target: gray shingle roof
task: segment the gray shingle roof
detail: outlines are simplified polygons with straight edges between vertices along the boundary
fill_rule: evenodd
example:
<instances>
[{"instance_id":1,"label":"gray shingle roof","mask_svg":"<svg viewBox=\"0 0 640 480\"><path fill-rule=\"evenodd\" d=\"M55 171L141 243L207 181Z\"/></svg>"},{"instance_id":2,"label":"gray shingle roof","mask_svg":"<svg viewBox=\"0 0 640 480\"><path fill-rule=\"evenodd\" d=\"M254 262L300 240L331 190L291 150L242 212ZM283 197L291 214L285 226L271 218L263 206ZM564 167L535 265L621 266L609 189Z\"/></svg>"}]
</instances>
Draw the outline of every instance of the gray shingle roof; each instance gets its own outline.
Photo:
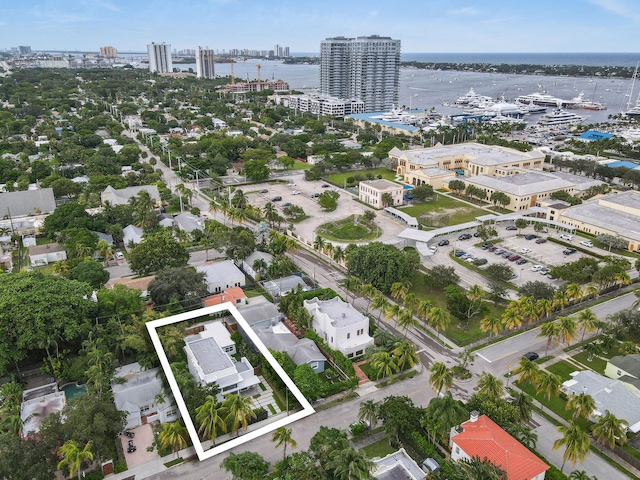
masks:
<instances>
[{"instance_id":1,"label":"gray shingle roof","mask_svg":"<svg viewBox=\"0 0 640 480\"><path fill-rule=\"evenodd\" d=\"M56 206L52 188L41 188L43 189L0 193L0 218L10 214L13 217L18 217L31 215L51 213L55 210Z\"/></svg>"},{"instance_id":2,"label":"gray shingle roof","mask_svg":"<svg viewBox=\"0 0 640 480\"><path fill-rule=\"evenodd\" d=\"M640 354L633 354L629 355L625 355L615 356L610 359L609 363L634 376L640 379Z\"/></svg>"}]
</instances>

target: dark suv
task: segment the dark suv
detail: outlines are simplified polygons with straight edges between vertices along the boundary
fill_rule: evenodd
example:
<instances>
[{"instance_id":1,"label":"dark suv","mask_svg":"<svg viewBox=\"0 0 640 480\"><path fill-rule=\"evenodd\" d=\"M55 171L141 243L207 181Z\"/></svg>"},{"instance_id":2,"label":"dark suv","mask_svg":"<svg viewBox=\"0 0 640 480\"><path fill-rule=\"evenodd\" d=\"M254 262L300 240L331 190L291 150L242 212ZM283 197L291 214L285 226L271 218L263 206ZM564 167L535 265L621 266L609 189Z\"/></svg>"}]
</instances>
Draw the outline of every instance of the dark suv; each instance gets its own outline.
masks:
<instances>
[{"instance_id":1,"label":"dark suv","mask_svg":"<svg viewBox=\"0 0 640 480\"><path fill-rule=\"evenodd\" d=\"M473 235L466 233L462 234L458 237L458 240L467 240L473 237L471 236Z\"/></svg>"},{"instance_id":2,"label":"dark suv","mask_svg":"<svg viewBox=\"0 0 640 480\"><path fill-rule=\"evenodd\" d=\"M282 197L280 196L276 196L271 199L272 203L273 202L281 201L282 199Z\"/></svg>"},{"instance_id":3,"label":"dark suv","mask_svg":"<svg viewBox=\"0 0 640 480\"><path fill-rule=\"evenodd\" d=\"M536 353L534 352L529 352L525 354L524 353L523 357L531 361L534 361L538 359L539 357L540 356Z\"/></svg>"}]
</instances>

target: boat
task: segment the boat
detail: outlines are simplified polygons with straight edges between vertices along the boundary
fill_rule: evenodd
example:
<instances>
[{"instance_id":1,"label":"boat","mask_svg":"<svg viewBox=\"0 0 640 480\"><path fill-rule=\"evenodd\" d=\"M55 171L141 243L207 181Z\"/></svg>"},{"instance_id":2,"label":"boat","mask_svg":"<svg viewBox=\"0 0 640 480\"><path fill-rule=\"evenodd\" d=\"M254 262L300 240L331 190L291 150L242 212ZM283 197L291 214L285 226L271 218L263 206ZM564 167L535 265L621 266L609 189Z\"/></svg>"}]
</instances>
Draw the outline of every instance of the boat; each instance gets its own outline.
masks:
<instances>
[{"instance_id":1,"label":"boat","mask_svg":"<svg viewBox=\"0 0 640 480\"><path fill-rule=\"evenodd\" d=\"M521 110L525 112L525 114L531 114L529 115L538 114L542 114L547 112L547 107L537 105L532 102L526 103L517 102L516 105L518 105Z\"/></svg>"},{"instance_id":2,"label":"boat","mask_svg":"<svg viewBox=\"0 0 640 480\"><path fill-rule=\"evenodd\" d=\"M419 117L415 116L401 108L397 108L394 104L389 112L386 112L379 116L374 116L371 118L376 118L385 121L393 123L398 123L406 125L415 125L421 123L422 121Z\"/></svg>"},{"instance_id":3,"label":"boat","mask_svg":"<svg viewBox=\"0 0 640 480\"><path fill-rule=\"evenodd\" d=\"M538 120L537 125L544 126L555 126L576 124L580 123L584 121L586 117L580 116L572 112L569 112L560 108L556 108L550 113L545 114Z\"/></svg>"},{"instance_id":4,"label":"boat","mask_svg":"<svg viewBox=\"0 0 640 480\"><path fill-rule=\"evenodd\" d=\"M640 64L640 60L636 66L634 73L629 95L629 100L627 104L627 111L623 114L629 117L636 118L640 117L640 93L639 93L636 101L636 105L634 107L630 107L630 103L632 98L636 80L638 75L638 71Z\"/></svg>"},{"instance_id":5,"label":"boat","mask_svg":"<svg viewBox=\"0 0 640 480\"><path fill-rule=\"evenodd\" d=\"M532 93L516 97L515 101L521 103L532 103L539 106L551 107L555 107L559 105L565 107L572 102L565 100L546 94L538 93Z\"/></svg>"},{"instance_id":6,"label":"boat","mask_svg":"<svg viewBox=\"0 0 640 480\"><path fill-rule=\"evenodd\" d=\"M570 102L572 103L566 108L581 108L591 110L606 110L607 106L603 103L590 101L584 98L583 91L576 97L574 97Z\"/></svg>"},{"instance_id":7,"label":"boat","mask_svg":"<svg viewBox=\"0 0 640 480\"><path fill-rule=\"evenodd\" d=\"M489 102L493 101L491 97L481 95L476 93L474 89L471 87L468 93L458 98L451 106L465 107L468 106L477 106L483 103Z\"/></svg>"}]
</instances>

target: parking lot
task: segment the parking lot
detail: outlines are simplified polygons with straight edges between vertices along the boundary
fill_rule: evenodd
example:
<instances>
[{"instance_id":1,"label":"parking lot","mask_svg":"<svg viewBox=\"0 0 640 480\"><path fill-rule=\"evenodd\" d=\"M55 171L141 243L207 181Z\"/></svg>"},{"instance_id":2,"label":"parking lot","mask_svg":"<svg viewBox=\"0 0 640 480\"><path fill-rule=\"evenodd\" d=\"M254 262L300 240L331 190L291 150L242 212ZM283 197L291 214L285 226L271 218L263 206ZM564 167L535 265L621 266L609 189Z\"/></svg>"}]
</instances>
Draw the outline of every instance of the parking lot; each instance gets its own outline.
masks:
<instances>
[{"instance_id":1,"label":"parking lot","mask_svg":"<svg viewBox=\"0 0 640 480\"><path fill-rule=\"evenodd\" d=\"M564 283L558 279L547 278L548 272L552 267L577 260L587 254L577 251L569 255L563 253L567 247L553 242L535 243L539 238L558 237L557 233L536 235L536 237L528 240L524 236L535 234L532 229L523 229L519 237L517 231L509 230L503 227L498 229L498 234L503 241L495 244L496 250L483 249L479 244L481 240L477 237L461 240L456 236L448 237L453 251L463 251L472 257L465 260L482 259L487 259L487 264L502 263L512 266L514 273L513 283L518 286L531 281L544 281L556 287ZM567 243L578 247L582 237L575 237L571 240L562 240ZM520 259L508 260L509 255L517 255ZM524 259L527 263L522 263Z\"/></svg>"}]
</instances>

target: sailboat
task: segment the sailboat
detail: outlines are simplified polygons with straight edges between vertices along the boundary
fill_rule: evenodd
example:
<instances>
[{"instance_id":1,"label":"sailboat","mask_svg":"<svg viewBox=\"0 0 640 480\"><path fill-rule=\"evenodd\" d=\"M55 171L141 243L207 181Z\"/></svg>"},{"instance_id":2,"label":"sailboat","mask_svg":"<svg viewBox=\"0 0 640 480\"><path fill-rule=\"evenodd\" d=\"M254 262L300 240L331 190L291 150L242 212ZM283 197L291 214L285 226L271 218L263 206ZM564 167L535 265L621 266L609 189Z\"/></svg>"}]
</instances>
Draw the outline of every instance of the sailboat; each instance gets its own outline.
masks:
<instances>
[{"instance_id":1,"label":"sailboat","mask_svg":"<svg viewBox=\"0 0 640 480\"><path fill-rule=\"evenodd\" d=\"M629 99L627 103L627 111L623 114L630 117L636 118L640 117L640 92L638 95L635 106L631 108L630 104L633 94L635 83L638 76L638 69L640 65L640 61L638 61L634 73L629 96Z\"/></svg>"}]
</instances>

